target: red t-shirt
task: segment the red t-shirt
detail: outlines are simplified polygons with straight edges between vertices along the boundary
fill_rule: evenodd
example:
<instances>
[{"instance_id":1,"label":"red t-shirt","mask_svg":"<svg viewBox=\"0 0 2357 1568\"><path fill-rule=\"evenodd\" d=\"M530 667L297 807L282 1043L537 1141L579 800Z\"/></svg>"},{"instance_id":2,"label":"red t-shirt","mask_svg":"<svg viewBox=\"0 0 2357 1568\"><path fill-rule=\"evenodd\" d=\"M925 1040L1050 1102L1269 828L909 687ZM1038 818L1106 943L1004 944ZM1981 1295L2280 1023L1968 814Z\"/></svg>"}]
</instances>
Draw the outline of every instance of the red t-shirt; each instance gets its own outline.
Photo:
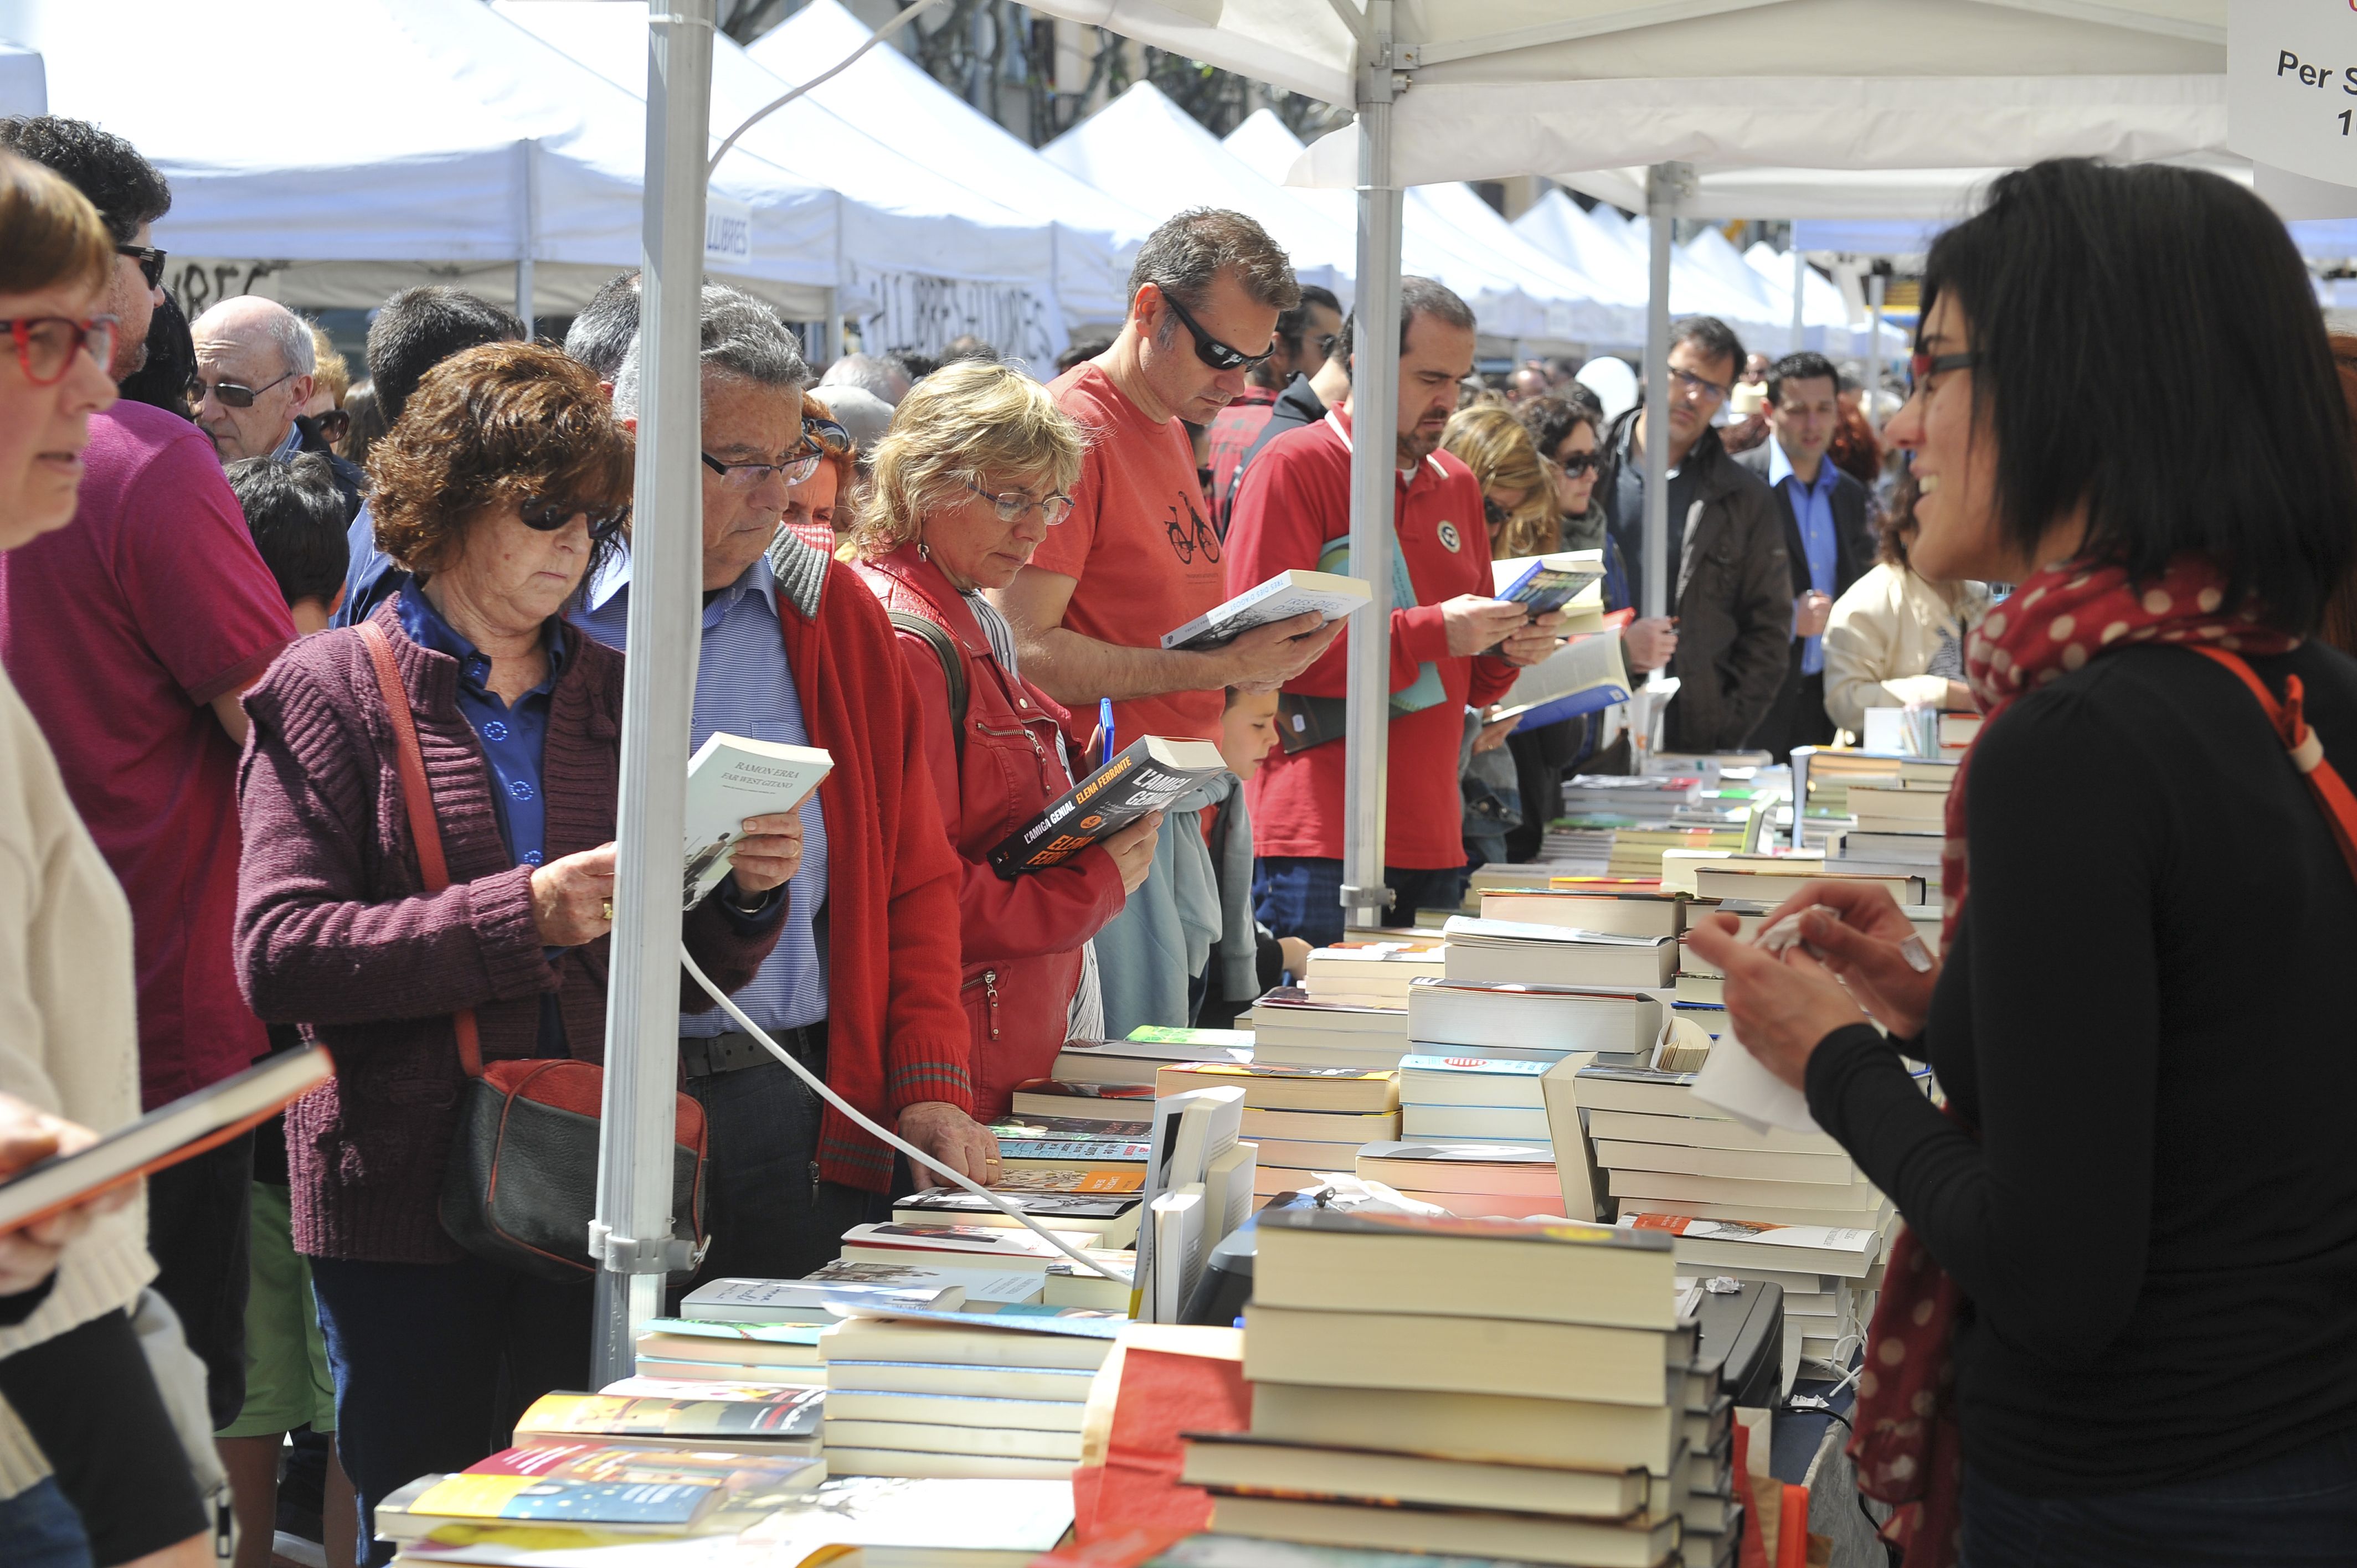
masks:
<instances>
[{"instance_id":1,"label":"red t-shirt","mask_svg":"<svg viewBox=\"0 0 2357 1568\"><path fill-rule=\"evenodd\" d=\"M134 915L143 1101L151 1108L242 1069L267 1048L264 1027L245 1004L233 972L231 946L241 842L235 785L238 752L208 703L256 680L295 635L287 609L253 542L210 442L188 420L126 400L92 417L78 513L70 526L0 555L0 659L48 739L75 806L125 891Z\"/></svg>"},{"instance_id":2,"label":"red t-shirt","mask_svg":"<svg viewBox=\"0 0 2357 1568\"><path fill-rule=\"evenodd\" d=\"M1069 518L1048 532L1030 564L1078 580L1061 623L1067 628L1106 643L1158 649L1161 635L1222 603L1222 549L1197 478L1191 447L1181 421L1151 422L1093 362L1083 362L1049 383L1058 404L1092 433ZM1115 702L1117 745L1149 734L1219 740L1225 693L1215 687L1208 690ZM1086 699L1068 704L1082 740L1095 725L1094 703Z\"/></svg>"},{"instance_id":3,"label":"red t-shirt","mask_svg":"<svg viewBox=\"0 0 2357 1568\"><path fill-rule=\"evenodd\" d=\"M1394 527L1418 603L1392 610L1390 691L1413 684L1424 661L1437 664L1447 699L1392 720L1389 731L1384 863L1402 869L1442 869L1465 864L1458 766L1467 705L1484 706L1503 694L1518 671L1499 658L1449 655L1440 605L1462 594L1490 594L1492 583L1481 493L1470 469L1451 455L1437 453L1397 479ZM1226 542L1228 581L1232 593L1288 569L1315 569L1328 542L1349 535L1350 451L1332 423L1322 421L1277 435L1245 471ZM1273 748L1246 789L1256 854L1339 858L1342 854L1347 737L1293 755ZM1331 698L1346 695L1348 629L1323 656L1285 690ZM1348 431L1349 418L1336 410L1329 417Z\"/></svg>"}]
</instances>

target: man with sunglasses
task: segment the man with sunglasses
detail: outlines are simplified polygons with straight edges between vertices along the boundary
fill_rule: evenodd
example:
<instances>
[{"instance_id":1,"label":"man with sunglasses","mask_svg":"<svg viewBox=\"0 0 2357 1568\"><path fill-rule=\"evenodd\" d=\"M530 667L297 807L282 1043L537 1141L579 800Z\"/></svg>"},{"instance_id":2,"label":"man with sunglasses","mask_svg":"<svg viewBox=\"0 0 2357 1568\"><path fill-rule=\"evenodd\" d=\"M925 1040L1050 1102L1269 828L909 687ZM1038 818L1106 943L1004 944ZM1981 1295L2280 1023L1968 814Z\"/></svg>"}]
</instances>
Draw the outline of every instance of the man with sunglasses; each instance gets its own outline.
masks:
<instances>
[{"instance_id":1,"label":"man with sunglasses","mask_svg":"<svg viewBox=\"0 0 2357 1568\"><path fill-rule=\"evenodd\" d=\"M1163 649L1162 634L1218 606L1233 586L1222 577L1222 543L1200 481L1186 424L1206 424L1246 390L1248 371L1275 353L1278 316L1299 302L1288 258L1255 220L1240 213L1199 208L1168 220L1143 244L1130 276L1131 312L1113 347L1050 383L1058 403L1092 435L1069 514L996 600L1014 629L1025 673L1085 723L1111 698L1117 744L1149 735L1220 741L1227 687L1271 691L1308 666L1340 632L1314 613L1255 629L1211 652ZM1133 986L1120 972L1183 967L1170 945L1187 943L1169 890L1183 879L1158 875L1096 939L1105 985L1105 1029L1116 1039L1138 1025L1186 1026L1187 974L1155 974ZM1183 801L1167 815L1157 856L1187 855L1212 885L1199 813ZM1173 1002L1143 1017L1124 998L1148 993ZM1092 738L1084 728L1071 737L1084 748Z\"/></svg>"},{"instance_id":2,"label":"man with sunglasses","mask_svg":"<svg viewBox=\"0 0 2357 1568\"><path fill-rule=\"evenodd\" d=\"M287 607L251 535L210 442L180 414L125 399L93 415L72 525L0 556L0 660L54 748L67 789L130 903L135 947L142 1101L149 1110L241 1071L269 1048L266 1034L241 994L230 950L242 846L234 776L248 722L240 700L295 635ZM157 1281L207 1369L209 1403L216 1428L231 1425L243 1406L253 1137L247 1133L148 1179L146 1213ZM82 122L53 117L0 120L0 145L52 168L90 199L107 222L118 253L102 312L114 317L110 371L119 380L141 366L164 260L150 245L149 226L171 206L167 182L126 141Z\"/></svg>"},{"instance_id":3,"label":"man with sunglasses","mask_svg":"<svg viewBox=\"0 0 2357 1568\"><path fill-rule=\"evenodd\" d=\"M1673 323L1664 396L1649 388L1644 402L1615 421L1602 443L1606 467L1596 487L1628 575L1631 600L1647 605L1643 546L1647 443L1661 438L1667 446L1666 609L1677 622L1678 642L1668 671L1681 684L1666 713L1664 744L1671 750L1706 752L1744 748L1766 719L1785 675L1793 610L1784 535L1766 481L1739 465L1712 428L1746 360L1737 334L1716 317L1693 317Z\"/></svg>"},{"instance_id":4,"label":"man with sunglasses","mask_svg":"<svg viewBox=\"0 0 2357 1568\"><path fill-rule=\"evenodd\" d=\"M307 325L279 303L252 295L225 299L204 312L191 326L198 365L196 422L212 441L223 465L257 456L286 459L305 451L326 456L344 499L348 525L359 513L366 486L359 467L335 455L317 422L301 414L317 389L316 343Z\"/></svg>"}]
</instances>

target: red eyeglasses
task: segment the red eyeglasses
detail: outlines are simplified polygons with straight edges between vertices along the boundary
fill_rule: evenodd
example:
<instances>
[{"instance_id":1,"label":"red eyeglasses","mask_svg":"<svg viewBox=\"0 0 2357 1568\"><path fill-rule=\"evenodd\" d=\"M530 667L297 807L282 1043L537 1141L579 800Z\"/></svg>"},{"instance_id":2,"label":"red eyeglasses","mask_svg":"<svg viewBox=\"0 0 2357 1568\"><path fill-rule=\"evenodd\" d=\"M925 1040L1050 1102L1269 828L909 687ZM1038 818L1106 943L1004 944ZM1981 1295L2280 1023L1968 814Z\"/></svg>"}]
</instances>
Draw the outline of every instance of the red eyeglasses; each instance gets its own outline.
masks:
<instances>
[{"instance_id":1,"label":"red eyeglasses","mask_svg":"<svg viewBox=\"0 0 2357 1568\"><path fill-rule=\"evenodd\" d=\"M0 320L12 338L18 361L27 380L37 386L49 386L61 380L70 367L74 352L86 348L101 369L109 368L119 322L116 317L103 314L82 321L56 316Z\"/></svg>"},{"instance_id":2,"label":"red eyeglasses","mask_svg":"<svg viewBox=\"0 0 2357 1568\"><path fill-rule=\"evenodd\" d=\"M1911 354L1910 360L1910 387L1920 391L1929 376L1954 370L1971 368L1977 363L1979 356L1975 352L1966 351L1936 356L1920 351Z\"/></svg>"}]
</instances>

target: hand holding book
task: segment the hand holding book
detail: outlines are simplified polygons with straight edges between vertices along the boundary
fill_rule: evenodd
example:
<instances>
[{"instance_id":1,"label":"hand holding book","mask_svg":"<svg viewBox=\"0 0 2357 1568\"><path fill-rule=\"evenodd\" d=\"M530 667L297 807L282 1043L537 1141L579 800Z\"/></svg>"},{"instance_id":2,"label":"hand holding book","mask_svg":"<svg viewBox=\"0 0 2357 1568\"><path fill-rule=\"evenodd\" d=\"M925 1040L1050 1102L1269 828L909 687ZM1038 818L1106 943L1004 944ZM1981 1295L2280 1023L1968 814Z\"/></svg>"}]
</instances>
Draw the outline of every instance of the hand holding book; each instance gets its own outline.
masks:
<instances>
[{"instance_id":1,"label":"hand holding book","mask_svg":"<svg viewBox=\"0 0 2357 1568\"><path fill-rule=\"evenodd\" d=\"M1217 683L1255 693L1276 690L1308 669L1329 648L1343 628L1344 619L1327 620L1316 610L1251 628L1222 647L1204 655L1217 663L1222 676Z\"/></svg>"},{"instance_id":2,"label":"hand holding book","mask_svg":"<svg viewBox=\"0 0 2357 1568\"><path fill-rule=\"evenodd\" d=\"M83 1233L95 1217L122 1208L138 1191L135 1185L105 1193L0 1236L0 1295L16 1294L38 1285L56 1269L65 1246ZM96 1142L96 1134L82 1126L41 1111L12 1096L0 1093L0 1178L54 1155L72 1154Z\"/></svg>"},{"instance_id":3,"label":"hand holding book","mask_svg":"<svg viewBox=\"0 0 2357 1568\"><path fill-rule=\"evenodd\" d=\"M730 872L739 893L758 897L789 881L800 865L803 845L803 830L798 812L789 811L747 817L742 823L744 837L737 840L729 853Z\"/></svg>"}]
</instances>

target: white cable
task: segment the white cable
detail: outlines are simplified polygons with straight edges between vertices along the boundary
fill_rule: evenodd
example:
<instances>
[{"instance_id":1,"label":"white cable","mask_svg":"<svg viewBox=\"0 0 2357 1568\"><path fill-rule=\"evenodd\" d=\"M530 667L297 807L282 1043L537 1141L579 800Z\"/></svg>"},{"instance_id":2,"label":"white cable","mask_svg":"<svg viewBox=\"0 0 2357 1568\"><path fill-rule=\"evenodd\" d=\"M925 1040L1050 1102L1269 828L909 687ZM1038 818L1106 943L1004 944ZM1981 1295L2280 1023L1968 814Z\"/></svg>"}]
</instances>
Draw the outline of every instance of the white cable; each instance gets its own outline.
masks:
<instances>
[{"instance_id":1,"label":"white cable","mask_svg":"<svg viewBox=\"0 0 2357 1568\"><path fill-rule=\"evenodd\" d=\"M722 1008L756 1040L827 1101L861 1127L942 1176L975 1194L1054 1246L1059 1251L1092 1273L1135 1288L1135 1278L1082 1253L997 1194L975 1183L873 1121L838 1095L804 1065L781 1047L707 977L683 943L680 957L687 972ZM1151 1218L1141 1214L1142 1225Z\"/></svg>"}]
</instances>

